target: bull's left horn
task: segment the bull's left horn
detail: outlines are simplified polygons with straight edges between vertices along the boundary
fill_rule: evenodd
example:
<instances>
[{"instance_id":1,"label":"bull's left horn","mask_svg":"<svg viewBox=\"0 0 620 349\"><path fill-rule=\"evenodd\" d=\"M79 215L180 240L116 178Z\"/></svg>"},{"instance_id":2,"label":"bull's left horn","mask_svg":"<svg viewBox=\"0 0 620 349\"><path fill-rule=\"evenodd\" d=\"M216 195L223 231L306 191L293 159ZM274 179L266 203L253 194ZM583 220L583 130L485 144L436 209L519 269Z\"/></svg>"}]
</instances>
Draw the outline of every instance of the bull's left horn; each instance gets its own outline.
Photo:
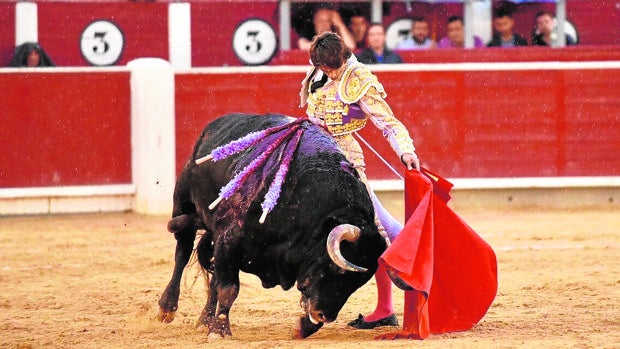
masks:
<instances>
[{"instance_id":1,"label":"bull's left horn","mask_svg":"<svg viewBox=\"0 0 620 349\"><path fill-rule=\"evenodd\" d=\"M327 250L330 257L334 263L343 269L356 272L366 272L367 268L360 267L350 262L343 257L340 251L340 241L345 240L352 242L356 241L359 238L361 231L358 227L348 224L341 224L332 229L327 239Z\"/></svg>"}]
</instances>

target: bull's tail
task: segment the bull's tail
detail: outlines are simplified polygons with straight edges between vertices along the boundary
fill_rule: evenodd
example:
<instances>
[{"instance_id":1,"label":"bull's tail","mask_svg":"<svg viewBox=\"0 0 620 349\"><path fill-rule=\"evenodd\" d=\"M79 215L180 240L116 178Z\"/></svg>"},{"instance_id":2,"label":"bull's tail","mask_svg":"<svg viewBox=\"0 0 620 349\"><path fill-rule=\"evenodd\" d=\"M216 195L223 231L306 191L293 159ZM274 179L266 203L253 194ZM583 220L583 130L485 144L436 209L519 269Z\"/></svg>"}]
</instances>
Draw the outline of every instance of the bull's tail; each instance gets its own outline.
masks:
<instances>
[{"instance_id":1,"label":"bull's tail","mask_svg":"<svg viewBox=\"0 0 620 349\"><path fill-rule=\"evenodd\" d=\"M199 215L195 213L191 214L185 214L177 216L171 219L168 223L167 228L170 233L177 233L183 231L193 231L203 229L205 229L205 225Z\"/></svg>"},{"instance_id":2,"label":"bull's tail","mask_svg":"<svg viewBox=\"0 0 620 349\"><path fill-rule=\"evenodd\" d=\"M203 280L207 294L208 295L210 280L210 275L213 271L212 265L212 250L211 253L211 257L206 257L209 261L206 268L203 261L205 252L203 251L199 251L200 242L204 238L204 234L198 232L194 245L195 246L193 250L189 261L185 268L185 271L183 275L183 280L184 290L191 295L192 290L199 280Z\"/></svg>"},{"instance_id":3,"label":"bull's tail","mask_svg":"<svg viewBox=\"0 0 620 349\"><path fill-rule=\"evenodd\" d=\"M197 232L194 241L194 247L188 263L185 266L185 271L183 274L183 280L184 288L190 292L198 280L202 276L208 291L209 283L209 276L211 261L213 254L213 250L204 250L200 252L201 256L199 256L198 249L203 238L211 239L209 233L205 234L201 232ZM184 214L175 217L168 221L168 231L174 234L186 231L194 231L207 229L200 217L196 212L189 214ZM211 246L210 242L206 245ZM203 262L206 258L207 262Z\"/></svg>"}]
</instances>

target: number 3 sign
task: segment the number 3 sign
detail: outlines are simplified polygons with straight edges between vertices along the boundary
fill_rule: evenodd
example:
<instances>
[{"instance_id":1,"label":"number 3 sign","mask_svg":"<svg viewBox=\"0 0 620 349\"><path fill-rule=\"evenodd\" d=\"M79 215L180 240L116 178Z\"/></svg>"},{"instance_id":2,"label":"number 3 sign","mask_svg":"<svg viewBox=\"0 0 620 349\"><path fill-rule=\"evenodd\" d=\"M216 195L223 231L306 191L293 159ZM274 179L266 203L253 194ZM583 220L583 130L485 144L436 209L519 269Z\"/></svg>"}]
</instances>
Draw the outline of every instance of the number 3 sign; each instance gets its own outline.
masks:
<instances>
[{"instance_id":1,"label":"number 3 sign","mask_svg":"<svg viewBox=\"0 0 620 349\"><path fill-rule=\"evenodd\" d=\"M261 19L247 19L240 24L234 32L233 41L233 48L235 53L240 60L247 65L261 65L266 63L272 58L276 51L277 43L276 33L269 23Z\"/></svg>"},{"instance_id":2,"label":"number 3 sign","mask_svg":"<svg viewBox=\"0 0 620 349\"><path fill-rule=\"evenodd\" d=\"M82 32L80 40L80 47L82 55L91 65L98 66L103 66L114 65L119 59L124 47L124 37L118 26L111 22L106 20L99 20L90 23Z\"/></svg>"}]
</instances>

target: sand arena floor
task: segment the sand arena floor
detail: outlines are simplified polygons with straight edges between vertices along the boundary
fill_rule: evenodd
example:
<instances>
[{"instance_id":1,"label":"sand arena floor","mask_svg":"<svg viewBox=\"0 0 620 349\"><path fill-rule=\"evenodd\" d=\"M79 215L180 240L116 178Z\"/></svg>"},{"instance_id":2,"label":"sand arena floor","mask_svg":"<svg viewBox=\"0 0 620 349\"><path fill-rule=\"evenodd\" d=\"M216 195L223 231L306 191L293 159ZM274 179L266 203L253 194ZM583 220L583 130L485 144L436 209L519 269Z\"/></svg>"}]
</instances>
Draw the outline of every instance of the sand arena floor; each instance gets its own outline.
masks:
<instances>
[{"instance_id":1,"label":"sand arena floor","mask_svg":"<svg viewBox=\"0 0 620 349\"><path fill-rule=\"evenodd\" d=\"M352 296L334 323L328 324L307 340L290 340L292 323L301 311L298 305L299 293L295 290L263 289L255 276L242 273L240 294L231 311L233 339L207 342L206 332L196 331L193 325L206 301L205 290L201 278L192 286L194 271L183 288L176 319L170 325L155 321L158 308L157 301L171 274L175 241L165 228L168 217L125 213L14 217L0 218L0 310L0 348L350 348L354 346L369 348L620 348L620 209L607 206L582 210L532 209L461 209L457 211L497 252L499 272L499 290L493 305L480 323L470 331L432 336L424 341L374 341L375 336L394 329L356 330L346 327L346 323L362 312L368 312L375 303L374 279ZM402 322L402 292L395 288L394 296L397 315Z\"/></svg>"}]
</instances>

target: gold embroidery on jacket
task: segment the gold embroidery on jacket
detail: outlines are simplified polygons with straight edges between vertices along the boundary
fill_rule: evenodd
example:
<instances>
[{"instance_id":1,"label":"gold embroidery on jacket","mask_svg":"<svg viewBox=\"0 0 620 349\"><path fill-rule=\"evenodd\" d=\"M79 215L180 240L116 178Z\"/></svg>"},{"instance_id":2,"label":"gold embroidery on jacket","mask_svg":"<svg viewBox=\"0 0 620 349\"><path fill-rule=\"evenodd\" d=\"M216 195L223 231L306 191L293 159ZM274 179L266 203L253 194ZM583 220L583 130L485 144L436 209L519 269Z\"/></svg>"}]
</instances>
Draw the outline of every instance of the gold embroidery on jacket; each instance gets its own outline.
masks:
<instances>
[{"instance_id":1,"label":"gold embroidery on jacket","mask_svg":"<svg viewBox=\"0 0 620 349\"><path fill-rule=\"evenodd\" d=\"M368 68L358 62L347 67L342 77L338 86L338 91L343 102L348 104L355 103L366 94L371 87L375 87L383 99L387 96L387 95L382 85L374 74L372 74Z\"/></svg>"},{"instance_id":2,"label":"gold embroidery on jacket","mask_svg":"<svg viewBox=\"0 0 620 349\"><path fill-rule=\"evenodd\" d=\"M308 103L307 114L315 119L319 119L323 125L327 127L328 131L335 136L349 133L357 131L363 128L366 124L367 118L359 119L352 118L349 122L344 123L343 116L347 115L350 107L337 97L337 85L333 83L320 89L308 97Z\"/></svg>"}]
</instances>

